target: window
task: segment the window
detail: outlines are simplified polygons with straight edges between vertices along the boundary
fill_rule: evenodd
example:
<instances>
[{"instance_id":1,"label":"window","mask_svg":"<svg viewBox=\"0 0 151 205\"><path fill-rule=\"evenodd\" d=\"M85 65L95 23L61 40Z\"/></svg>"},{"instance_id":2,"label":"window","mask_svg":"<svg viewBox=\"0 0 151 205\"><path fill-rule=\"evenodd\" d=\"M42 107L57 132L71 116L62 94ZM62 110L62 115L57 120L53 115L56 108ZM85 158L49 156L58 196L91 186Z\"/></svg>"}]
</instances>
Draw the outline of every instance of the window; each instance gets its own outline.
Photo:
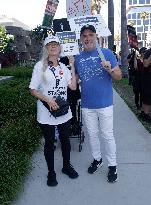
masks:
<instances>
[{"instance_id":1,"label":"window","mask_svg":"<svg viewBox=\"0 0 151 205\"><path fill-rule=\"evenodd\" d=\"M150 4L150 0L146 0L146 4Z\"/></svg>"},{"instance_id":2,"label":"window","mask_svg":"<svg viewBox=\"0 0 151 205\"><path fill-rule=\"evenodd\" d=\"M139 27L137 27L137 32L143 32L143 26Z\"/></svg>"},{"instance_id":3,"label":"window","mask_svg":"<svg viewBox=\"0 0 151 205\"><path fill-rule=\"evenodd\" d=\"M142 33L142 40L146 40L147 36L147 33L145 33L145 39L144 37L144 33Z\"/></svg>"},{"instance_id":4,"label":"window","mask_svg":"<svg viewBox=\"0 0 151 205\"><path fill-rule=\"evenodd\" d=\"M131 19L131 14L128 14L128 19Z\"/></svg>"},{"instance_id":5,"label":"window","mask_svg":"<svg viewBox=\"0 0 151 205\"><path fill-rule=\"evenodd\" d=\"M136 20L133 20L134 25L136 25Z\"/></svg>"},{"instance_id":6,"label":"window","mask_svg":"<svg viewBox=\"0 0 151 205\"><path fill-rule=\"evenodd\" d=\"M145 20L144 19L144 24L147 25L149 25L149 19Z\"/></svg>"},{"instance_id":7,"label":"window","mask_svg":"<svg viewBox=\"0 0 151 205\"><path fill-rule=\"evenodd\" d=\"M141 40L141 33L137 33L137 39L140 40Z\"/></svg>"},{"instance_id":8,"label":"window","mask_svg":"<svg viewBox=\"0 0 151 205\"><path fill-rule=\"evenodd\" d=\"M148 26L145 26L145 31L148 31Z\"/></svg>"},{"instance_id":9,"label":"window","mask_svg":"<svg viewBox=\"0 0 151 205\"><path fill-rule=\"evenodd\" d=\"M143 41L141 41L140 40L139 45L140 48L143 47Z\"/></svg>"},{"instance_id":10,"label":"window","mask_svg":"<svg viewBox=\"0 0 151 205\"><path fill-rule=\"evenodd\" d=\"M133 4L137 4L137 0L133 0Z\"/></svg>"},{"instance_id":11,"label":"window","mask_svg":"<svg viewBox=\"0 0 151 205\"><path fill-rule=\"evenodd\" d=\"M137 25L141 25L141 20L137 20Z\"/></svg>"},{"instance_id":12,"label":"window","mask_svg":"<svg viewBox=\"0 0 151 205\"><path fill-rule=\"evenodd\" d=\"M137 19L140 19L140 13L137 14Z\"/></svg>"},{"instance_id":13,"label":"window","mask_svg":"<svg viewBox=\"0 0 151 205\"><path fill-rule=\"evenodd\" d=\"M132 0L129 0L129 5L132 5Z\"/></svg>"},{"instance_id":14,"label":"window","mask_svg":"<svg viewBox=\"0 0 151 205\"><path fill-rule=\"evenodd\" d=\"M145 4L145 0L139 0L139 4Z\"/></svg>"},{"instance_id":15,"label":"window","mask_svg":"<svg viewBox=\"0 0 151 205\"><path fill-rule=\"evenodd\" d=\"M132 19L136 19L136 13L133 13L132 15Z\"/></svg>"},{"instance_id":16,"label":"window","mask_svg":"<svg viewBox=\"0 0 151 205\"><path fill-rule=\"evenodd\" d=\"M150 20L150 26L151 24L151 18Z\"/></svg>"}]
</instances>

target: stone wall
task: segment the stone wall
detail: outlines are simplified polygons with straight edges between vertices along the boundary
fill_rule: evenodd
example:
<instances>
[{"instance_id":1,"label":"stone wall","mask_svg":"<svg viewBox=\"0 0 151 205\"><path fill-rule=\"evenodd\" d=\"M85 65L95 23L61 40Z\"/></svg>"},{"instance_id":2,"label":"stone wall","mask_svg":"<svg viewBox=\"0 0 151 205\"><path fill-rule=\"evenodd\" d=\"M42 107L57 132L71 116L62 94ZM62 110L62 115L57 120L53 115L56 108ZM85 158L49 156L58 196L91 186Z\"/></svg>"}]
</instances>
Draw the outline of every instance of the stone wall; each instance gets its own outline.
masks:
<instances>
[{"instance_id":1,"label":"stone wall","mask_svg":"<svg viewBox=\"0 0 151 205\"><path fill-rule=\"evenodd\" d=\"M32 38L31 31L27 31L22 29L23 28L11 26L6 26L7 33L10 34L14 35L14 41L13 46L15 50L17 53L17 59L18 61L31 60L37 60L41 51L41 44L39 42Z\"/></svg>"}]
</instances>

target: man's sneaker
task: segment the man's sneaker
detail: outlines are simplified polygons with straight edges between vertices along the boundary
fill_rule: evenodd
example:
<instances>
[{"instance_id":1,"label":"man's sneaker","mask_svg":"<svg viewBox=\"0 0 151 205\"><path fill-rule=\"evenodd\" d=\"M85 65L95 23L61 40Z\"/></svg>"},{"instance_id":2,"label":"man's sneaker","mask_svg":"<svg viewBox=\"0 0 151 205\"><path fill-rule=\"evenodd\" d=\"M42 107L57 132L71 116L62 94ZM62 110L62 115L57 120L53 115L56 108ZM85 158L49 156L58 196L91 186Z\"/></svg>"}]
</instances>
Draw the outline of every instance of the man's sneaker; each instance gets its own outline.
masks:
<instances>
[{"instance_id":1,"label":"man's sneaker","mask_svg":"<svg viewBox=\"0 0 151 205\"><path fill-rule=\"evenodd\" d=\"M50 172L52 173L48 172L47 181L47 185L50 186L56 186L58 183L56 179L56 173L54 172Z\"/></svg>"},{"instance_id":2,"label":"man's sneaker","mask_svg":"<svg viewBox=\"0 0 151 205\"><path fill-rule=\"evenodd\" d=\"M103 164L102 159L101 157L100 161L98 161L94 159L94 161L93 161L88 169L88 173L91 174L95 173Z\"/></svg>"},{"instance_id":3,"label":"man's sneaker","mask_svg":"<svg viewBox=\"0 0 151 205\"><path fill-rule=\"evenodd\" d=\"M108 175L107 177L108 179L107 178L108 182L113 183L117 181L117 171L116 166L111 166L107 167L109 168Z\"/></svg>"},{"instance_id":4,"label":"man's sneaker","mask_svg":"<svg viewBox=\"0 0 151 205\"><path fill-rule=\"evenodd\" d=\"M76 172L71 164L68 165L63 167L62 170L63 173L69 176L69 178L72 178L73 179L78 177L79 176L77 172Z\"/></svg>"}]
</instances>

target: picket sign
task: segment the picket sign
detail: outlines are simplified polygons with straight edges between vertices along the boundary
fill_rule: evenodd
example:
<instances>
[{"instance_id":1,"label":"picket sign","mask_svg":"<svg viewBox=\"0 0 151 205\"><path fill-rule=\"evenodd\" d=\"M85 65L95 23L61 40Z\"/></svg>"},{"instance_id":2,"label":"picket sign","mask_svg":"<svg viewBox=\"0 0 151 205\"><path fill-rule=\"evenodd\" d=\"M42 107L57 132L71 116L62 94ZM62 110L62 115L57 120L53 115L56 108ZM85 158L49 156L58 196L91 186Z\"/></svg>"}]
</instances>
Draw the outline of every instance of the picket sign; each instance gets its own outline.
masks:
<instances>
[{"instance_id":1,"label":"picket sign","mask_svg":"<svg viewBox=\"0 0 151 205\"><path fill-rule=\"evenodd\" d=\"M76 33L71 31L65 31L63 32L57 32L56 34L58 37L60 41L62 48L63 55L67 56L71 56L79 54L79 50L78 41L76 38Z\"/></svg>"},{"instance_id":2,"label":"picket sign","mask_svg":"<svg viewBox=\"0 0 151 205\"><path fill-rule=\"evenodd\" d=\"M68 19L71 18L80 16L91 15L91 0L66 0L66 7L67 17Z\"/></svg>"},{"instance_id":3,"label":"picket sign","mask_svg":"<svg viewBox=\"0 0 151 205\"><path fill-rule=\"evenodd\" d=\"M90 15L75 17L68 19L69 21L70 26L71 30L71 31L75 31L76 35L76 38L79 39L80 39L80 32L81 28L85 25L92 25L96 28L96 32L99 38L100 37L106 37L111 35L111 33L105 23L105 22L100 14L96 14L98 15Z\"/></svg>"}]
</instances>

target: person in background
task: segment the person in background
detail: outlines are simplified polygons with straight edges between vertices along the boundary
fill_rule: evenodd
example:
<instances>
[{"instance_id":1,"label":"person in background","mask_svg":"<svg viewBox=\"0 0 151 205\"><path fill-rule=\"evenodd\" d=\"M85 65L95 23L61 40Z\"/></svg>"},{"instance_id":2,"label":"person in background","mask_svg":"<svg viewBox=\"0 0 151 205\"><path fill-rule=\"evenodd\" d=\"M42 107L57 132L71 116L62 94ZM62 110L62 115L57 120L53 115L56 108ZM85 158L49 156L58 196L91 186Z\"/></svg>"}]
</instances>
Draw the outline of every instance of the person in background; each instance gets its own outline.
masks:
<instances>
[{"instance_id":1,"label":"person in background","mask_svg":"<svg viewBox=\"0 0 151 205\"><path fill-rule=\"evenodd\" d=\"M142 106L142 75L144 67L143 63L143 59L146 49L145 47L142 47L139 51L140 56L138 57L135 51L134 62L134 70L135 68L134 72L133 87L133 91L135 95L135 104L137 109L140 110Z\"/></svg>"},{"instance_id":2,"label":"person in background","mask_svg":"<svg viewBox=\"0 0 151 205\"><path fill-rule=\"evenodd\" d=\"M107 178L108 182L117 182L117 176L116 145L114 136L113 131L113 97L112 80L119 80L122 78L122 74L115 56L111 50L104 48L100 48L104 55L106 60L102 61L99 56L96 48L97 36L95 27L92 25L86 25L81 28L80 35L80 40L83 46L84 50L80 54L75 57L75 65L77 76L80 80L81 88L81 103L83 120L86 128L86 133L88 133L92 156L93 156L93 161L88 169L88 173L91 174L95 173L103 164L101 151L100 148L100 142L99 138L101 129L102 136L104 140L107 160L108 162L108 174Z\"/></svg>"},{"instance_id":3,"label":"person in background","mask_svg":"<svg viewBox=\"0 0 151 205\"><path fill-rule=\"evenodd\" d=\"M131 53L127 56L128 64L129 64L128 69L128 73L129 85L133 85L134 75L135 71L134 66L134 58L136 54L136 51L135 50L131 50Z\"/></svg>"},{"instance_id":4,"label":"person in background","mask_svg":"<svg viewBox=\"0 0 151 205\"><path fill-rule=\"evenodd\" d=\"M142 77L142 100L143 104L142 109L142 114L141 112L142 118L143 120L149 123L151 123L151 119L150 115L151 109L151 48L147 50L146 49L144 56L143 62L144 66L144 69Z\"/></svg>"},{"instance_id":5,"label":"person in background","mask_svg":"<svg viewBox=\"0 0 151 205\"><path fill-rule=\"evenodd\" d=\"M74 90L76 89L76 78L74 64L74 58L70 57L69 61L72 71L72 75L66 66L58 61L61 52L61 48L59 40L56 36L48 36L44 41L43 53L40 61L35 65L32 76L31 81L29 86L31 94L38 99L37 104L37 120L42 131L45 140L44 149L44 154L46 161L48 169L47 184L49 186L55 186L58 184L55 171L54 164L54 151L55 129L56 125L58 130L61 144L62 153L63 161L63 165L62 172L67 175L71 178L77 178L78 174L70 163L70 152L71 148L69 139L70 121L71 117L72 119L72 115L70 107L67 114L61 116L56 118L51 115L49 111L44 105L41 101L45 101L49 106L51 110L57 110L59 107L55 100L58 95L66 100L67 98L67 86Z\"/></svg>"}]
</instances>

